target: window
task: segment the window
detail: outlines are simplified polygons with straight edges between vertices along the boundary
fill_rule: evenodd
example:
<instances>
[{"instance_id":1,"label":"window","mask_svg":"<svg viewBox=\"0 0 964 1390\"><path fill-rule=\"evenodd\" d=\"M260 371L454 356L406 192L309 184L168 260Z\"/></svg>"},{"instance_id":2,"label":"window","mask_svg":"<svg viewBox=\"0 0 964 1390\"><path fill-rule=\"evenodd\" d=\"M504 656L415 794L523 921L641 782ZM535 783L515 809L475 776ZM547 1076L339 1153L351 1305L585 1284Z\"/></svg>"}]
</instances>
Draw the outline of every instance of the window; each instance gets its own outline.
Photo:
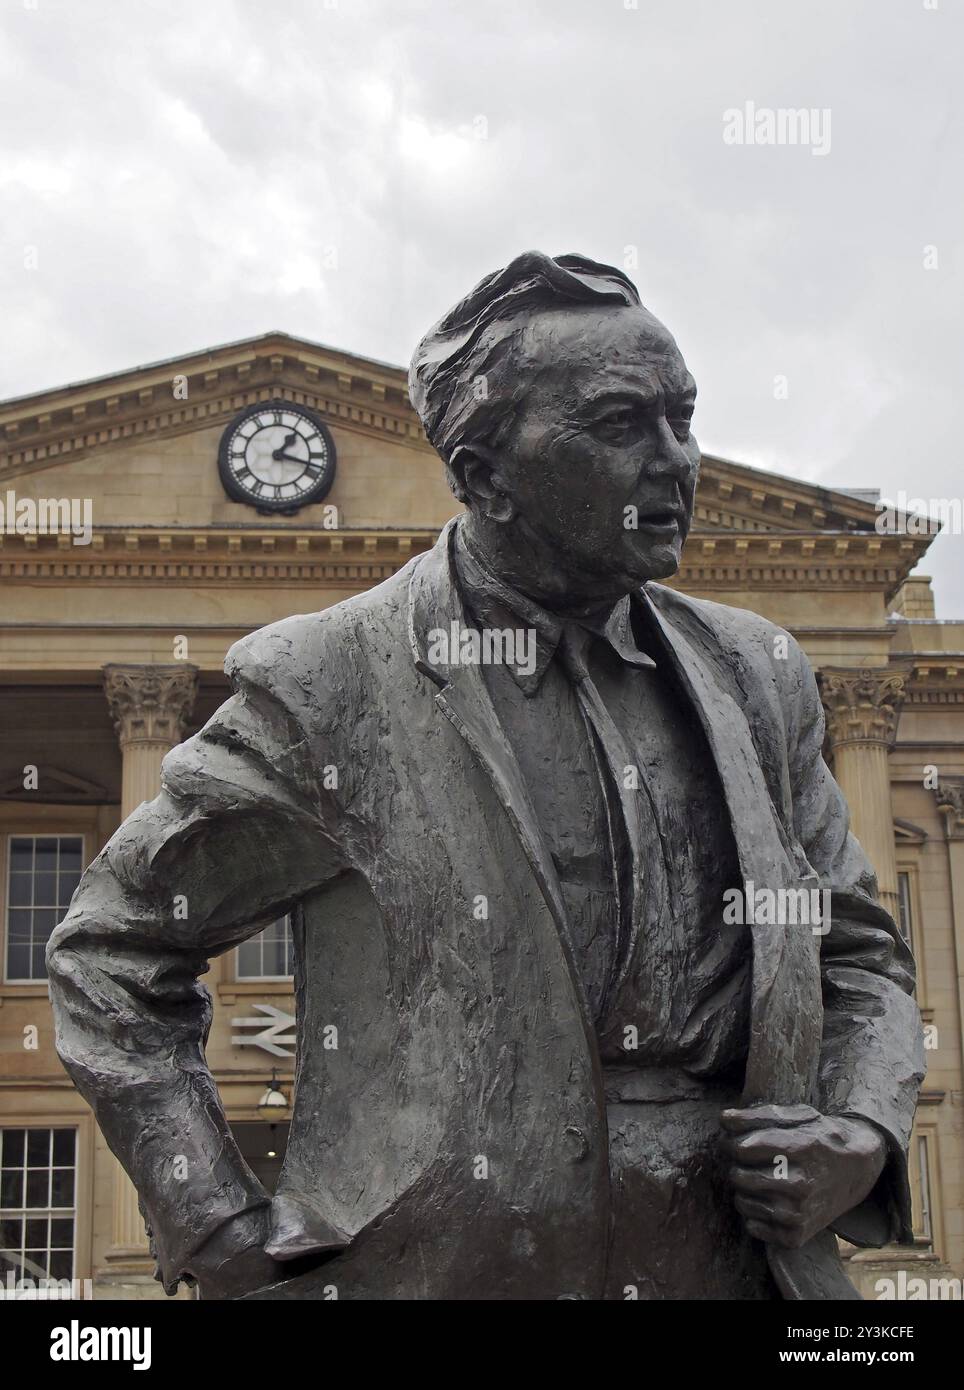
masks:
<instances>
[{"instance_id":1,"label":"window","mask_svg":"<svg viewBox=\"0 0 964 1390\"><path fill-rule=\"evenodd\" d=\"M13 1271L14 1277L72 1279L74 1275L76 1132L74 1128L7 1128L0 1130L0 1280L5 1280L8 1269Z\"/></svg>"},{"instance_id":2,"label":"window","mask_svg":"<svg viewBox=\"0 0 964 1390\"><path fill-rule=\"evenodd\" d=\"M912 1156L916 1158L916 1175L913 1170L915 1165L911 1162L913 1222L913 1232L916 1240L932 1244L931 1192L928 1141L926 1135L916 1135L916 1148Z\"/></svg>"},{"instance_id":3,"label":"window","mask_svg":"<svg viewBox=\"0 0 964 1390\"><path fill-rule=\"evenodd\" d=\"M912 929L913 925L912 918L910 872L898 872L898 924L901 935L908 947L912 948L913 944Z\"/></svg>"},{"instance_id":4,"label":"window","mask_svg":"<svg viewBox=\"0 0 964 1390\"><path fill-rule=\"evenodd\" d=\"M237 954L237 980L278 979L292 978L293 970L293 948L290 917L286 916L272 923L255 936L240 945Z\"/></svg>"},{"instance_id":5,"label":"window","mask_svg":"<svg viewBox=\"0 0 964 1390\"><path fill-rule=\"evenodd\" d=\"M56 836L11 835L8 839L8 862L6 908L6 978L9 982L46 980L45 947L53 929L64 916L81 875L83 858L83 836L74 835Z\"/></svg>"}]
</instances>

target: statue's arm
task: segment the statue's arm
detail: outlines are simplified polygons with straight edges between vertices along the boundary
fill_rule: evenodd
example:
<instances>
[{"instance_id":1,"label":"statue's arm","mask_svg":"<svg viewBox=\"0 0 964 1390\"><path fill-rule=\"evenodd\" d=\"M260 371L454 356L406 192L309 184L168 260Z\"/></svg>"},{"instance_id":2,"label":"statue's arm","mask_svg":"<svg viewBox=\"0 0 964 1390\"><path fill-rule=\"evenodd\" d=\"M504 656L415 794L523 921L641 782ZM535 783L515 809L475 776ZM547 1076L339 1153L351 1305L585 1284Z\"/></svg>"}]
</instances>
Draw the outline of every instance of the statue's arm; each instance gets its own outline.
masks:
<instances>
[{"instance_id":1,"label":"statue's arm","mask_svg":"<svg viewBox=\"0 0 964 1390\"><path fill-rule=\"evenodd\" d=\"M266 1206L269 1198L245 1164L230 1134L203 1049L211 1021L211 997L196 977L208 968L208 959L233 947L339 873L346 863L320 803L305 736L282 698L245 679L243 652L235 661L236 693L200 733L171 752L163 763L161 794L132 813L86 872L65 918L51 937L47 956L58 1052L78 1088L91 1105L107 1141L138 1188L153 1231L160 1275L169 1292L192 1263L194 1252L224 1244L217 1232L233 1219Z\"/></svg>"},{"instance_id":2,"label":"statue's arm","mask_svg":"<svg viewBox=\"0 0 964 1390\"><path fill-rule=\"evenodd\" d=\"M848 808L842 793L823 760L824 716L814 676L806 657L794 643L796 662L787 710L795 831L824 889L830 889L831 927L821 940L824 1023L819 1076L819 1107L824 1114L861 1118L873 1124L886 1140L889 1161L868 1198L833 1224L838 1233L855 1244L874 1245L911 1238L906 1155L919 1089L925 1069L920 1013L912 995L915 977L913 959L892 918L877 902L877 881L862 848L849 830Z\"/></svg>"}]
</instances>

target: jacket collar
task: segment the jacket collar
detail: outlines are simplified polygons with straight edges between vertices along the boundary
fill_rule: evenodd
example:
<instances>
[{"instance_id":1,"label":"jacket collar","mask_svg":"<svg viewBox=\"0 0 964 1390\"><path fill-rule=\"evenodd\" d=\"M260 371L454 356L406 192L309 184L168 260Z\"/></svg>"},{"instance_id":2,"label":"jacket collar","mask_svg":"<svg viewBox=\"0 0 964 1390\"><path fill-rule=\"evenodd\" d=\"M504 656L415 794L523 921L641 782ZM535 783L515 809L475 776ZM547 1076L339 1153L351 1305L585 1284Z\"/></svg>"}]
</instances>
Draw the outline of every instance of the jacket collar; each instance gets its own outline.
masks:
<instances>
[{"instance_id":1,"label":"jacket collar","mask_svg":"<svg viewBox=\"0 0 964 1390\"><path fill-rule=\"evenodd\" d=\"M531 698L540 688L546 670L556 653L567 622L506 583L468 542L459 517L453 528L452 545L455 573L467 610L483 628L523 630L531 634L536 647L531 671L507 662L507 668L524 694ZM633 635L631 619L633 596L626 594L611 607L598 614L568 621L574 626L597 636L606 642L625 663L638 667L655 667L655 661L638 647Z\"/></svg>"}]
</instances>

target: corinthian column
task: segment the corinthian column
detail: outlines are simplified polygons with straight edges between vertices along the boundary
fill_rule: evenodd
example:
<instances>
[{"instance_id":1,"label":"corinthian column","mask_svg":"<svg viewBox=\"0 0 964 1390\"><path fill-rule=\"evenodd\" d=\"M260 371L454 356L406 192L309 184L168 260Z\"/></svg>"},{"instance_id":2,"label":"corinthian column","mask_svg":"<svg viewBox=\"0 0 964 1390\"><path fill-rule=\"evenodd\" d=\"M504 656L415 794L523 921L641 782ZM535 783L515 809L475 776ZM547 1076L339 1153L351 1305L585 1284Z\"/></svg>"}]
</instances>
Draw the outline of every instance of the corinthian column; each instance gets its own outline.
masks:
<instances>
[{"instance_id":1,"label":"corinthian column","mask_svg":"<svg viewBox=\"0 0 964 1390\"><path fill-rule=\"evenodd\" d=\"M195 700L198 674L196 667L182 663L174 665L108 665L104 667L104 689L122 752L122 818L126 818L143 802L154 798L160 790L160 767L165 754L180 741ZM112 1244L107 1256L114 1272L149 1275L151 1270L147 1238L135 1188L120 1165L114 1159L114 1183Z\"/></svg>"},{"instance_id":2,"label":"corinthian column","mask_svg":"<svg viewBox=\"0 0 964 1390\"><path fill-rule=\"evenodd\" d=\"M852 830L861 843L877 875L881 903L896 919L898 910L897 874L888 760L896 735L898 721L910 670L889 667L855 669L824 667L821 673L821 690L836 777L849 805Z\"/></svg>"},{"instance_id":3,"label":"corinthian column","mask_svg":"<svg viewBox=\"0 0 964 1390\"><path fill-rule=\"evenodd\" d=\"M947 847L951 895L956 987L962 1054L964 1059L964 779L952 778L941 781L934 794L943 820Z\"/></svg>"}]
</instances>

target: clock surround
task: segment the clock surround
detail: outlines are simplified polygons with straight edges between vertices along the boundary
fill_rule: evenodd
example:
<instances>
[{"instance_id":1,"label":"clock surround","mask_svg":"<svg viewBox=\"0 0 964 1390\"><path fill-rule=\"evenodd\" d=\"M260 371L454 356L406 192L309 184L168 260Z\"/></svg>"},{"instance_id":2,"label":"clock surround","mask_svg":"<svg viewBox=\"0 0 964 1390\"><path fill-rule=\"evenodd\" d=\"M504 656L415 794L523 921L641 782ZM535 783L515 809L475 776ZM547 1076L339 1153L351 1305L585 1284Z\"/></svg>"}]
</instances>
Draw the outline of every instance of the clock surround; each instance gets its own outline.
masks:
<instances>
[{"instance_id":1,"label":"clock surround","mask_svg":"<svg viewBox=\"0 0 964 1390\"><path fill-rule=\"evenodd\" d=\"M336 453L331 434L317 414L308 407L278 398L246 407L226 426L219 444L218 467L223 489L232 500L248 505L265 515L294 515L304 507L321 501L329 492L335 477Z\"/></svg>"}]
</instances>

